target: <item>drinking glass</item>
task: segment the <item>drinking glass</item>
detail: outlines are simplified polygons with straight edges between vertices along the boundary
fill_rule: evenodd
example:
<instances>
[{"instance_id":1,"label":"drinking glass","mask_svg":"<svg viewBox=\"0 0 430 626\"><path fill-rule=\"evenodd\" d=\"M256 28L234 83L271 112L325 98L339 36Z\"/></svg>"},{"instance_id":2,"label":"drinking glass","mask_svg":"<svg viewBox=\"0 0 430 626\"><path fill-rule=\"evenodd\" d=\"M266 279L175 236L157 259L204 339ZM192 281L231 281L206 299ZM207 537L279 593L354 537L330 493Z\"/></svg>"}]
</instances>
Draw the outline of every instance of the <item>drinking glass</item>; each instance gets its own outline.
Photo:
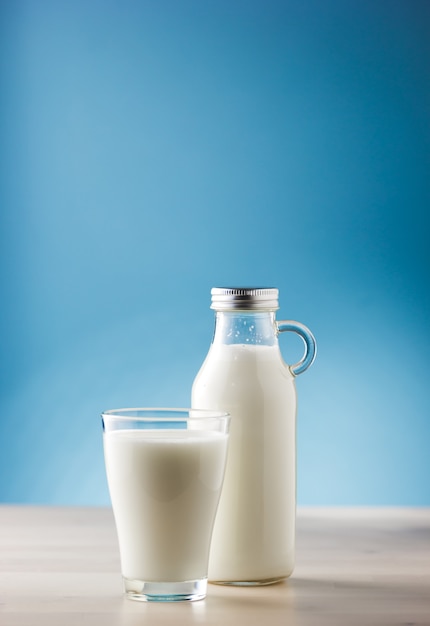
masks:
<instances>
[{"instance_id":1,"label":"drinking glass","mask_svg":"<svg viewBox=\"0 0 430 626\"><path fill-rule=\"evenodd\" d=\"M131 599L153 601L199 600L206 596L210 541L225 471L230 417L227 413L213 410L155 408L109 410L102 414L104 452L108 484L117 532L125 593Z\"/></svg>"}]
</instances>

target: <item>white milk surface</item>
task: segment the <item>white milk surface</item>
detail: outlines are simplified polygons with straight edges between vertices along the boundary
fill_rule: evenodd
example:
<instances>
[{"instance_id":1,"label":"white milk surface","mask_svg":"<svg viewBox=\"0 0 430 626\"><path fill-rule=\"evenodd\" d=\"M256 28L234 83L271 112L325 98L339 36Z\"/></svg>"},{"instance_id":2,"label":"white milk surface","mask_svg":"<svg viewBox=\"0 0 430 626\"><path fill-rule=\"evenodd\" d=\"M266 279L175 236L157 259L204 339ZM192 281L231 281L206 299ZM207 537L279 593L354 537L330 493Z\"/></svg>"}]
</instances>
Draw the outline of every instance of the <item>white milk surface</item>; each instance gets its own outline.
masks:
<instances>
[{"instance_id":1,"label":"white milk surface","mask_svg":"<svg viewBox=\"0 0 430 626\"><path fill-rule=\"evenodd\" d=\"M287 577L292 573L294 562L296 479L296 439L295 432L296 410L296 394L293 376L282 359L278 346L213 344L203 365L194 382L192 394L192 406L199 408L223 409L231 414L229 449L225 478L213 533L209 566L209 580L218 581L254 582Z\"/></svg>"},{"instance_id":2,"label":"white milk surface","mask_svg":"<svg viewBox=\"0 0 430 626\"><path fill-rule=\"evenodd\" d=\"M104 447L108 481L119 541L123 577L134 580L166 582L193 580L207 577L207 562L213 523L223 479L224 467L228 436L222 433L193 430L145 431L140 430L119 430L104 433Z\"/></svg>"}]
</instances>

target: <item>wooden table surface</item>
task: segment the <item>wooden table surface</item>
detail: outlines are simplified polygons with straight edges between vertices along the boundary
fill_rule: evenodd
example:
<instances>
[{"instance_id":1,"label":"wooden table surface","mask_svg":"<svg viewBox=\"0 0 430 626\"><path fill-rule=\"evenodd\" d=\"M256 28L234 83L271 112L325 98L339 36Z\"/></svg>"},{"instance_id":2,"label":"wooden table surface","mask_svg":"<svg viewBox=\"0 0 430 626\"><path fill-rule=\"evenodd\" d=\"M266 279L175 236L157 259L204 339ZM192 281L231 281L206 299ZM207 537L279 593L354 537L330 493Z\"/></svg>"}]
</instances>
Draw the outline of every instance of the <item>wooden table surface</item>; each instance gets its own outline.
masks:
<instances>
[{"instance_id":1,"label":"wooden table surface","mask_svg":"<svg viewBox=\"0 0 430 626\"><path fill-rule=\"evenodd\" d=\"M0 626L137 626L204 625L231 626L332 626L343 625L430 626L430 509L299 509L298 516L296 569L288 581L266 587L244 588L209 585L207 598L200 602L155 604L130 601L123 596L115 529L111 509L93 508L63 508L4 506L0 507Z\"/></svg>"}]
</instances>

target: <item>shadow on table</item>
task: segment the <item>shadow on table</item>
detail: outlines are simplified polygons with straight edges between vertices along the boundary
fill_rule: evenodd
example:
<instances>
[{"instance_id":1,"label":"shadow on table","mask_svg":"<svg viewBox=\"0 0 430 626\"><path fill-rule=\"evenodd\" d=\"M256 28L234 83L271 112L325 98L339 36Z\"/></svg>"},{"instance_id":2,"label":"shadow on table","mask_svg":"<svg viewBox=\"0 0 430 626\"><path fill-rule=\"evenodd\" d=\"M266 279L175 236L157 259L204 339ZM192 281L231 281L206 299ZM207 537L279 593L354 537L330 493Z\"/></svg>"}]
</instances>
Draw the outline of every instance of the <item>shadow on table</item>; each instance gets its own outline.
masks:
<instances>
[{"instance_id":1,"label":"shadow on table","mask_svg":"<svg viewBox=\"0 0 430 626\"><path fill-rule=\"evenodd\" d=\"M430 601L427 584L404 586L399 573L399 584L381 584L370 579L354 582L335 579L327 580L293 578L278 584L265 587L236 587L209 585L206 600L192 603L139 603L124 599L123 611L118 626L140 626L146 624L152 626L191 625L255 626L283 625L294 626L329 626L351 624L430 624ZM381 622L381 615L385 621Z\"/></svg>"}]
</instances>

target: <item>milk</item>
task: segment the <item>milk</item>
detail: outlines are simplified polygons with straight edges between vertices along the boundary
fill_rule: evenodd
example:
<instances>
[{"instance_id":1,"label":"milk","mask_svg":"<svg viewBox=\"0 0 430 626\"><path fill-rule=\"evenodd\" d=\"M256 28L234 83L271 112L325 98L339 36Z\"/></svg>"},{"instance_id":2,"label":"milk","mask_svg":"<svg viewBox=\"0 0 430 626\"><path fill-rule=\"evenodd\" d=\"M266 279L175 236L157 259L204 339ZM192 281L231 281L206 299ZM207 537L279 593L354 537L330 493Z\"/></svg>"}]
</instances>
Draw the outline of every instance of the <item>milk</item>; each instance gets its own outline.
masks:
<instances>
[{"instance_id":1,"label":"milk","mask_svg":"<svg viewBox=\"0 0 430 626\"><path fill-rule=\"evenodd\" d=\"M213 343L206 359L194 382L192 394L192 406L200 408L223 409L231 414L229 449L224 483L213 532L209 564L209 581L268 582L290 576L294 565L296 466L295 446L296 396L294 378L282 358L276 341L276 345L257 345Z\"/></svg>"},{"instance_id":2,"label":"milk","mask_svg":"<svg viewBox=\"0 0 430 626\"><path fill-rule=\"evenodd\" d=\"M120 548L122 573L125 578L131 580L172 582L207 578L207 562L213 521L222 485L227 444L227 434L194 430L117 430L104 433L104 449L109 489L115 518Z\"/></svg>"}]
</instances>

